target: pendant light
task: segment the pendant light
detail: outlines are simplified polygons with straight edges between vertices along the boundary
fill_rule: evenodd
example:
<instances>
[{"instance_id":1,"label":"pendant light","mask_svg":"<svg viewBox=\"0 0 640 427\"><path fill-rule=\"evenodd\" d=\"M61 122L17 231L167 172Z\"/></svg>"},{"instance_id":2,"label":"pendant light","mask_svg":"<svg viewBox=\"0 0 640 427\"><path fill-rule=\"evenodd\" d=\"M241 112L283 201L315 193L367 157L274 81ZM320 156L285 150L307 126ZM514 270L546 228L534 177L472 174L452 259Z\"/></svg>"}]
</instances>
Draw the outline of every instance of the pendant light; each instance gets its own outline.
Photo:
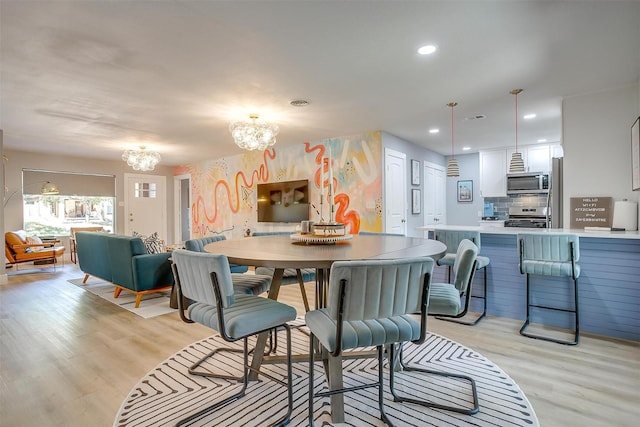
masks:
<instances>
[{"instance_id":1,"label":"pendant light","mask_svg":"<svg viewBox=\"0 0 640 427\"><path fill-rule=\"evenodd\" d=\"M514 89L509 92L515 96L515 150L512 154L509 167L509 173L520 173L525 172L524 162L521 154L518 150L518 96L524 89Z\"/></svg>"},{"instance_id":2,"label":"pendant light","mask_svg":"<svg viewBox=\"0 0 640 427\"><path fill-rule=\"evenodd\" d=\"M456 102L451 102L446 105L451 108L451 149L452 153L447 165L447 169L446 173L447 177L458 177L460 174L458 162L454 157L454 107L459 104Z\"/></svg>"}]
</instances>

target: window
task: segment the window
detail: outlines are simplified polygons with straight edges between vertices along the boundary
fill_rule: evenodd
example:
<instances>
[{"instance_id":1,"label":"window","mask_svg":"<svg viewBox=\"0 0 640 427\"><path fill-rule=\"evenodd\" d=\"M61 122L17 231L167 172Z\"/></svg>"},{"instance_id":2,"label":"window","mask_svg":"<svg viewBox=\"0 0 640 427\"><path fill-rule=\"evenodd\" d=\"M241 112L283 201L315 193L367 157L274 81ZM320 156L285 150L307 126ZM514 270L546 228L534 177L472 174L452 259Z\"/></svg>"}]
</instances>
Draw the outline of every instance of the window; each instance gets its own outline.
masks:
<instances>
[{"instance_id":1,"label":"window","mask_svg":"<svg viewBox=\"0 0 640 427\"><path fill-rule=\"evenodd\" d=\"M24 228L28 235L49 236L59 236L70 235L70 227L100 226L112 233L114 229L115 183L115 175L95 175L29 170L24 169L23 174L23 202ZM56 183L60 190L60 195L40 195L41 184L48 181Z\"/></svg>"},{"instance_id":2,"label":"window","mask_svg":"<svg viewBox=\"0 0 640 427\"><path fill-rule=\"evenodd\" d=\"M142 183L136 182L134 185L134 198L156 198L157 196L156 183Z\"/></svg>"},{"instance_id":3,"label":"window","mask_svg":"<svg viewBox=\"0 0 640 427\"><path fill-rule=\"evenodd\" d=\"M28 235L51 236L70 235L70 227L101 226L106 230L112 232L114 228L113 207L115 198L108 197L73 196L51 195L23 195L24 205L24 228Z\"/></svg>"}]
</instances>

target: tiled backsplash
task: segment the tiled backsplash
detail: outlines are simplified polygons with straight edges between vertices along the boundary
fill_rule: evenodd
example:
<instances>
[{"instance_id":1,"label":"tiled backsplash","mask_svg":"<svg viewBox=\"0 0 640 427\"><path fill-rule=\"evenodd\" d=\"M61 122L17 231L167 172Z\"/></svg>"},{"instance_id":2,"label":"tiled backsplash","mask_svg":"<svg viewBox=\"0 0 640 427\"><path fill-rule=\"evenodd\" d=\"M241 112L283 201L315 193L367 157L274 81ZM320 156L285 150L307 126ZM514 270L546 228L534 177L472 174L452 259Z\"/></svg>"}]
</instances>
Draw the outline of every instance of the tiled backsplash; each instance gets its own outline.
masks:
<instances>
[{"instance_id":1,"label":"tiled backsplash","mask_svg":"<svg viewBox=\"0 0 640 427\"><path fill-rule=\"evenodd\" d=\"M537 195L532 194L528 195L510 195L506 197L488 198L484 198L485 203L494 203L494 215L500 219L508 219L508 213L509 207L516 206L522 206L545 207L547 202L547 195L543 194Z\"/></svg>"}]
</instances>

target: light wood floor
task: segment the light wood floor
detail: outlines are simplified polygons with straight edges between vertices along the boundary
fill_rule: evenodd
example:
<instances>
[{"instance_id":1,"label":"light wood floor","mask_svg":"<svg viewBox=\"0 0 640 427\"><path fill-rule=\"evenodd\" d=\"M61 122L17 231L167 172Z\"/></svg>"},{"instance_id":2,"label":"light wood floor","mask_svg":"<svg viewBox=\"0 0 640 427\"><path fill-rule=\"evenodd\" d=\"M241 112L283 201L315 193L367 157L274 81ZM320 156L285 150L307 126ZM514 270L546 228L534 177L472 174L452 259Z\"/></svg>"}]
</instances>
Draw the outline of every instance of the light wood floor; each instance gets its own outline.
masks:
<instances>
[{"instance_id":1,"label":"light wood floor","mask_svg":"<svg viewBox=\"0 0 640 427\"><path fill-rule=\"evenodd\" d=\"M0 286L1 393L0 426L111 426L122 401L138 380L160 362L187 345L213 333L203 326L183 324L176 313L145 320L66 282L83 276L75 265L68 262L54 271L48 267L39 272L26 273L28 266L22 265L17 276L10 268L8 284ZM564 426L636 426L640 417L640 344L585 335L578 346L572 347L526 338L517 334L520 322L502 318L487 318L472 328L430 318L429 329L478 351L505 370L520 386L531 402L543 427ZM280 300L302 308L298 287L288 286L283 289ZM314 295L311 285L307 293Z\"/></svg>"}]
</instances>

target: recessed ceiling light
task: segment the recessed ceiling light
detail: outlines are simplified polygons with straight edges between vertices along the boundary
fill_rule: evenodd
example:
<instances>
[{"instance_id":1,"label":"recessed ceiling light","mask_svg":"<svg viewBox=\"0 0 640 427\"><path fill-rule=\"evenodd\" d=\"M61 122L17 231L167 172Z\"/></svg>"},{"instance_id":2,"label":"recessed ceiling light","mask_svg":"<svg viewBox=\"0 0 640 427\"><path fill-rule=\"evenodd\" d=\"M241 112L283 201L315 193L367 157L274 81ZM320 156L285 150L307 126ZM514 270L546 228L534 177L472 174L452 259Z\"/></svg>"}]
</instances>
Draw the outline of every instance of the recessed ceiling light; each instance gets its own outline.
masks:
<instances>
[{"instance_id":1,"label":"recessed ceiling light","mask_svg":"<svg viewBox=\"0 0 640 427\"><path fill-rule=\"evenodd\" d=\"M537 142L542 143L549 141L545 138L540 138L542 139L538 139Z\"/></svg>"},{"instance_id":2,"label":"recessed ceiling light","mask_svg":"<svg viewBox=\"0 0 640 427\"><path fill-rule=\"evenodd\" d=\"M421 47L420 47L417 52L421 55L426 55L433 54L437 49L438 48L434 45L426 45Z\"/></svg>"},{"instance_id":3,"label":"recessed ceiling light","mask_svg":"<svg viewBox=\"0 0 640 427\"><path fill-rule=\"evenodd\" d=\"M522 117L525 119L532 119L536 117L536 114L527 114Z\"/></svg>"},{"instance_id":4,"label":"recessed ceiling light","mask_svg":"<svg viewBox=\"0 0 640 427\"><path fill-rule=\"evenodd\" d=\"M472 148L468 146L465 146L461 149L464 151L468 151Z\"/></svg>"},{"instance_id":5,"label":"recessed ceiling light","mask_svg":"<svg viewBox=\"0 0 640 427\"><path fill-rule=\"evenodd\" d=\"M298 100L294 100L290 101L290 105L297 107L302 107L307 106L311 103L309 101L301 99L296 99Z\"/></svg>"},{"instance_id":6,"label":"recessed ceiling light","mask_svg":"<svg viewBox=\"0 0 640 427\"><path fill-rule=\"evenodd\" d=\"M435 134L439 133L439 129L437 128L431 128L433 129L429 129L429 133L431 134Z\"/></svg>"}]
</instances>

